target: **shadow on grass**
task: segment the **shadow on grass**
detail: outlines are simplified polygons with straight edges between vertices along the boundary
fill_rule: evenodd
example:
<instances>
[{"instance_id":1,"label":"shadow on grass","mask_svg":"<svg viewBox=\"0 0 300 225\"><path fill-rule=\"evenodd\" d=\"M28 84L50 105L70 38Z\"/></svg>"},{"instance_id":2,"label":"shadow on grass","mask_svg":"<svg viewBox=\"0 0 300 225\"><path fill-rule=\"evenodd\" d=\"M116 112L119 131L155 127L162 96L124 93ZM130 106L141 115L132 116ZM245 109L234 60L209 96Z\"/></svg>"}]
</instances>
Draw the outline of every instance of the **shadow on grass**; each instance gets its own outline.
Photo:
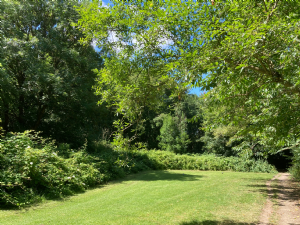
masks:
<instances>
[{"instance_id":1,"label":"shadow on grass","mask_svg":"<svg viewBox=\"0 0 300 225\"><path fill-rule=\"evenodd\" d=\"M174 180L179 181L195 181L199 180L205 176L199 175L187 174L182 171L175 172L163 171L149 171L147 172L142 172L136 175L130 179L131 180L150 181L154 181L161 180L170 181Z\"/></svg>"},{"instance_id":2,"label":"shadow on grass","mask_svg":"<svg viewBox=\"0 0 300 225\"><path fill-rule=\"evenodd\" d=\"M258 188L261 188L253 191L255 192L260 192L266 194L270 194L268 195L272 198L281 200L286 201L294 201L299 199L300 193L299 187L288 187L278 184L273 184L271 190L264 189L262 188L267 186L259 185L248 185L248 186ZM298 204L296 205L300 206L300 204ZM282 204L278 204L279 206Z\"/></svg>"},{"instance_id":3,"label":"shadow on grass","mask_svg":"<svg viewBox=\"0 0 300 225\"><path fill-rule=\"evenodd\" d=\"M294 202L299 200L300 196L300 188L299 183L294 181L290 181L290 185L285 185L281 182L288 182L286 181L281 181L277 179L276 179L272 181L268 190L267 184L261 184L247 185L247 187L255 188L256 189L251 191L255 192L259 192L269 196L269 198L277 200L278 198L279 202L277 202L278 206L282 206L281 201L290 201ZM300 203L295 204L299 207L300 207Z\"/></svg>"},{"instance_id":4,"label":"shadow on grass","mask_svg":"<svg viewBox=\"0 0 300 225\"><path fill-rule=\"evenodd\" d=\"M179 224L182 225L255 225L255 223L242 223L229 220L222 221L210 220L200 221L195 220L188 222L183 222Z\"/></svg>"}]
</instances>

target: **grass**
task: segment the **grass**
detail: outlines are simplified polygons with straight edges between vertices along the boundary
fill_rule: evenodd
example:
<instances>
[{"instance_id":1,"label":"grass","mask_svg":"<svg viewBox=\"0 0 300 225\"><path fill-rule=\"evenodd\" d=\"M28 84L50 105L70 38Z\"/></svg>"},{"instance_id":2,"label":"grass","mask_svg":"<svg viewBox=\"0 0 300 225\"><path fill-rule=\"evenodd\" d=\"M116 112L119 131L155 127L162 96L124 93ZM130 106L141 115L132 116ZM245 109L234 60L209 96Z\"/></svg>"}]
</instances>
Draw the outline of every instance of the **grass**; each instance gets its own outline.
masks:
<instances>
[{"instance_id":1,"label":"grass","mask_svg":"<svg viewBox=\"0 0 300 225\"><path fill-rule=\"evenodd\" d=\"M91 190L79 195L71 197L63 201L49 201L27 209L19 210L0 210L0 217L1 225L10 224L14 224L31 225L35 224L44 225L53 224L57 225L62 224L164 224L176 224L185 225L200 224L204 225L231 224L256 224L260 213L266 199L267 191L265 185L266 181L271 178L274 174L232 172L194 171L184 171L150 171L128 176L124 179L113 182L105 186Z\"/></svg>"}]
</instances>

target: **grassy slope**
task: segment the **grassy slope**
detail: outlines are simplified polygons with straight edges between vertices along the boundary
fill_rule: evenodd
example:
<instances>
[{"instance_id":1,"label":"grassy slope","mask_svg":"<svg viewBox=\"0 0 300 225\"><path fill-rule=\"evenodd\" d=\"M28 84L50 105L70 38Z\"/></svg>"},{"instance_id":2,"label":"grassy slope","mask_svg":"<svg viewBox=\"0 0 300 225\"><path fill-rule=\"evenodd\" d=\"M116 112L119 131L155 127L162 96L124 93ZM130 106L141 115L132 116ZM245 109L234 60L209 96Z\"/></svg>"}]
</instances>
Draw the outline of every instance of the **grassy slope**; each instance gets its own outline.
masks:
<instances>
[{"instance_id":1,"label":"grassy slope","mask_svg":"<svg viewBox=\"0 0 300 225\"><path fill-rule=\"evenodd\" d=\"M65 201L50 201L39 206L30 208L29 210L17 211L0 211L0 220L2 225L7 224L56 224L54 225L63 224L183 224L187 225L196 224L234 224L255 223L259 216L261 210L265 201L266 193L265 182L275 174L224 172L178 171L150 171L128 176L129 177L110 184L101 188L94 189L82 194L72 197Z\"/></svg>"}]
</instances>

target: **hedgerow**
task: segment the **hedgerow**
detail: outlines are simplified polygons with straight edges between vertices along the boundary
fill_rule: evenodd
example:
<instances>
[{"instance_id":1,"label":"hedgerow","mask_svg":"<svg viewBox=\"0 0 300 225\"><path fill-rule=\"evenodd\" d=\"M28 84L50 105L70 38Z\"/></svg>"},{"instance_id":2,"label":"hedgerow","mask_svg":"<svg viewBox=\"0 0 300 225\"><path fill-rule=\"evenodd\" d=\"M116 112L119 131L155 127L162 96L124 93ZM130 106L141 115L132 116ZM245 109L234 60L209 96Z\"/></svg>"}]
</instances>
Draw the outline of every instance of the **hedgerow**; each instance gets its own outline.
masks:
<instances>
[{"instance_id":1,"label":"hedgerow","mask_svg":"<svg viewBox=\"0 0 300 225\"><path fill-rule=\"evenodd\" d=\"M135 157L139 157L140 160L136 160L137 164L142 163L148 166L152 169L159 169L182 170L204 170L227 171L250 172L264 172L269 173L276 172L275 167L269 164L263 160L258 160L250 159L246 160L241 158L235 157L225 157L213 155L212 154L206 155L181 155L170 152L157 150L143 150L136 153Z\"/></svg>"},{"instance_id":2,"label":"hedgerow","mask_svg":"<svg viewBox=\"0 0 300 225\"><path fill-rule=\"evenodd\" d=\"M87 153L84 147L78 150L72 150L66 143L58 147L52 142L39 137L36 133L31 133L27 131L23 133L14 133L0 139L0 205L7 205L20 207L31 204L40 200L44 197L49 198L59 198L79 192L85 191L88 187L92 187L108 181L126 176L128 174L146 170L214 170L231 171L254 172L277 172L273 166L262 160L246 160L235 157L220 157L213 155L181 155L166 151L154 150L134 150L128 151L114 150L108 145L101 148L95 149L94 153Z\"/></svg>"}]
</instances>

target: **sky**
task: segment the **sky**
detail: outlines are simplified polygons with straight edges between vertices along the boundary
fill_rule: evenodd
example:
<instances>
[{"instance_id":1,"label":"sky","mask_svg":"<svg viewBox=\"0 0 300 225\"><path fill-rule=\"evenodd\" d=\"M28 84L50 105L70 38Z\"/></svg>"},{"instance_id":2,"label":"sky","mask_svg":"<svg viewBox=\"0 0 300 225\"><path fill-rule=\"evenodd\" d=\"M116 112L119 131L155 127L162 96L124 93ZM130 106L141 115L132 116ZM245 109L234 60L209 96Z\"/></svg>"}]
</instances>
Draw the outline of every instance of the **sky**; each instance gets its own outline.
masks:
<instances>
[{"instance_id":1,"label":"sky","mask_svg":"<svg viewBox=\"0 0 300 225\"><path fill-rule=\"evenodd\" d=\"M195 94L199 96L201 93L201 91L199 87L195 88L190 89L189 94ZM103 1L106 5L107 4L111 2L108 0L102 0L102 3Z\"/></svg>"},{"instance_id":2,"label":"sky","mask_svg":"<svg viewBox=\"0 0 300 225\"><path fill-rule=\"evenodd\" d=\"M106 4L111 2L108 0L103 0L101 1L105 3Z\"/></svg>"}]
</instances>

